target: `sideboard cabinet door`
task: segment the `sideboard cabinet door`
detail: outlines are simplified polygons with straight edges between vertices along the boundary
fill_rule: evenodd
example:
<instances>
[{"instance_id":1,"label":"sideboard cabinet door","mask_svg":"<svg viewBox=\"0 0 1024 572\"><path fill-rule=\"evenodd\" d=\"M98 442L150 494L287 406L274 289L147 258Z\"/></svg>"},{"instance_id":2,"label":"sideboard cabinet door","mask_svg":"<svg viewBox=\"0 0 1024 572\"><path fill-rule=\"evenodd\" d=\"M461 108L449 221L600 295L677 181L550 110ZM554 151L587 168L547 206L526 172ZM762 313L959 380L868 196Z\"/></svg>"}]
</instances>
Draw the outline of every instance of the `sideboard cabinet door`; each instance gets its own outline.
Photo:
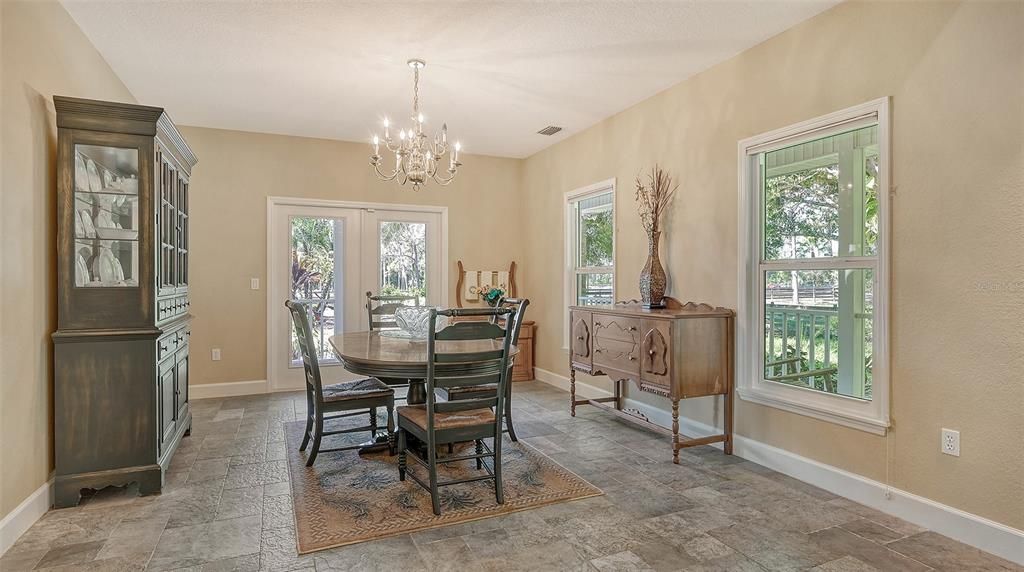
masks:
<instances>
[{"instance_id":1,"label":"sideboard cabinet door","mask_svg":"<svg viewBox=\"0 0 1024 572\"><path fill-rule=\"evenodd\" d=\"M641 328L642 335L641 348L641 370L640 374L642 380L667 387L671 385L672 373L672 349L671 322L666 320L643 320Z\"/></svg>"},{"instance_id":2,"label":"sideboard cabinet door","mask_svg":"<svg viewBox=\"0 0 1024 572\"><path fill-rule=\"evenodd\" d=\"M570 312L570 345L571 361L575 364L590 369L592 361L592 329L591 324L592 316L591 312L575 311Z\"/></svg>"}]
</instances>

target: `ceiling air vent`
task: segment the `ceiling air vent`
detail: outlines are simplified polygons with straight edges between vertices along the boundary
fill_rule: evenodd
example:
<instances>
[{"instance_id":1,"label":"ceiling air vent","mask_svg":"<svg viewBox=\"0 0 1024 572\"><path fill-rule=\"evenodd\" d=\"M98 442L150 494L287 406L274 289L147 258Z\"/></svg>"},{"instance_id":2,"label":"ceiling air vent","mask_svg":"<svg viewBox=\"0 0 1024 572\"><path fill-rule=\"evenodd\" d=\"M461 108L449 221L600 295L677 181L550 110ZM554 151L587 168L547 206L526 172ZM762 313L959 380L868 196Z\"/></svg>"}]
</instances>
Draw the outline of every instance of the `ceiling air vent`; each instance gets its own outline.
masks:
<instances>
[{"instance_id":1,"label":"ceiling air vent","mask_svg":"<svg viewBox=\"0 0 1024 572\"><path fill-rule=\"evenodd\" d=\"M539 134L549 136L553 135L561 131L562 127L550 125L537 132Z\"/></svg>"}]
</instances>

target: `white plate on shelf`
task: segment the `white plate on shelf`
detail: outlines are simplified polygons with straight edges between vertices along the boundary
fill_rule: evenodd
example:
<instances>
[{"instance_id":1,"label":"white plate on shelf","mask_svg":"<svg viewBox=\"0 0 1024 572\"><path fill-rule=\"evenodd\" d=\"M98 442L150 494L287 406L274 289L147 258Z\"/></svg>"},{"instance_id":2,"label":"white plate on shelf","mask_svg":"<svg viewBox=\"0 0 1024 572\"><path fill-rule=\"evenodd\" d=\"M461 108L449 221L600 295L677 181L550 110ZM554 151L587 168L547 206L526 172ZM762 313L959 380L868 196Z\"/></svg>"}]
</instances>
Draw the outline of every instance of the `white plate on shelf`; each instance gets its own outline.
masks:
<instances>
[{"instance_id":1,"label":"white plate on shelf","mask_svg":"<svg viewBox=\"0 0 1024 572\"><path fill-rule=\"evenodd\" d=\"M85 161L81 155L76 153L75 158L75 187L77 192L89 192L88 183L88 174Z\"/></svg>"},{"instance_id":2,"label":"white plate on shelf","mask_svg":"<svg viewBox=\"0 0 1024 572\"><path fill-rule=\"evenodd\" d=\"M98 278L101 283L105 285L112 285L118 281L117 274L117 268L115 267L116 259L110 249L101 246L99 254L93 261L93 276Z\"/></svg>"},{"instance_id":3,"label":"white plate on shelf","mask_svg":"<svg viewBox=\"0 0 1024 572\"><path fill-rule=\"evenodd\" d=\"M103 187L101 178L96 163L91 159L87 159L86 166L88 174L89 188L92 192L100 192Z\"/></svg>"},{"instance_id":4,"label":"white plate on shelf","mask_svg":"<svg viewBox=\"0 0 1024 572\"><path fill-rule=\"evenodd\" d=\"M82 225L83 235L87 238L96 238L96 233L93 223L92 218L87 209L78 210Z\"/></svg>"},{"instance_id":5,"label":"white plate on shelf","mask_svg":"<svg viewBox=\"0 0 1024 572\"><path fill-rule=\"evenodd\" d=\"M76 258L75 265L76 269L75 274L75 285L79 287L84 286L88 283L90 277L88 267L85 260L81 254L76 254Z\"/></svg>"},{"instance_id":6,"label":"white plate on shelf","mask_svg":"<svg viewBox=\"0 0 1024 572\"><path fill-rule=\"evenodd\" d=\"M95 233L98 238L106 240L133 240L137 238L138 234L138 230L116 228L101 227L97 226L95 229Z\"/></svg>"}]
</instances>

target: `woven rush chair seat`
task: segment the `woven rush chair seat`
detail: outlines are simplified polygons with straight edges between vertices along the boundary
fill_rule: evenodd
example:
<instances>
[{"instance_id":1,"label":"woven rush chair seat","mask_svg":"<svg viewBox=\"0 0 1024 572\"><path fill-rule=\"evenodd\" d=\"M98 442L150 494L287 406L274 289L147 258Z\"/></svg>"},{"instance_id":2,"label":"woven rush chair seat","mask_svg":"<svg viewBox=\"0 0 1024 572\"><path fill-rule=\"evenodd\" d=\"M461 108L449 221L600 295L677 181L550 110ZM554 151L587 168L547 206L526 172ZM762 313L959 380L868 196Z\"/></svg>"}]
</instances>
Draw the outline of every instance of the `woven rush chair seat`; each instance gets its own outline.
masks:
<instances>
[{"instance_id":1,"label":"woven rush chair seat","mask_svg":"<svg viewBox=\"0 0 1024 572\"><path fill-rule=\"evenodd\" d=\"M495 415L493 411L485 408L443 413L435 413L434 422L435 429L443 429L473 426L495 422ZM401 406L397 408L397 416L405 418L419 427L425 430L427 426L427 412L425 406Z\"/></svg>"},{"instance_id":2,"label":"woven rush chair seat","mask_svg":"<svg viewBox=\"0 0 1024 572\"><path fill-rule=\"evenodd\" d=\"M393 390L388 386L376 378L367 378L348 382L342 382L329 385L323 386L322 390L324 403L328 403L349 400L359 399L371 397L393 395Z\"/></svg>"}]
</instances>

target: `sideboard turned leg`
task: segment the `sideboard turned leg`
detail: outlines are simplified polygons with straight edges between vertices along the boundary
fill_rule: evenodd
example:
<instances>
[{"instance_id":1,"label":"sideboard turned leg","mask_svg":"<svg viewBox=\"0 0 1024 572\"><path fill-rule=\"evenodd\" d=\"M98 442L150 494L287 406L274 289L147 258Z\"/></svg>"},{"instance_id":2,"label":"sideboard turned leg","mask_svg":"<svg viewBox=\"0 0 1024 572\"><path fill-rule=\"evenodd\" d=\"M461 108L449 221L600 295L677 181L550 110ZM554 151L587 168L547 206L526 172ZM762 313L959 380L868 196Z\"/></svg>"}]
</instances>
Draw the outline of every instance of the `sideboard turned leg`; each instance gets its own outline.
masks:
<instances>
[{"instance_id":1,"label":"sideboard turned leg","mask_svg":"<svg viewBox=\"0 0 1024 572\"><path fill-rule=\"evenodd\" d=\"M570 401L571 405L570 412L572 417L575 417L576 413L576 396L575 387L576 377L576 373L575 369L570 366Z\"/></svg>"},{"instance_id":2,"label":"sideboard turned leg","mask_svg":"<svg viewBox=\"0 0 1024 572\"><path fill-rule=\"evenodd\" d=\"M673 455L673 464L679 464L679 424L678 420L679 400L675 398L671 399L672 407L672 433Z\"/></svg>"}]
</instances>

